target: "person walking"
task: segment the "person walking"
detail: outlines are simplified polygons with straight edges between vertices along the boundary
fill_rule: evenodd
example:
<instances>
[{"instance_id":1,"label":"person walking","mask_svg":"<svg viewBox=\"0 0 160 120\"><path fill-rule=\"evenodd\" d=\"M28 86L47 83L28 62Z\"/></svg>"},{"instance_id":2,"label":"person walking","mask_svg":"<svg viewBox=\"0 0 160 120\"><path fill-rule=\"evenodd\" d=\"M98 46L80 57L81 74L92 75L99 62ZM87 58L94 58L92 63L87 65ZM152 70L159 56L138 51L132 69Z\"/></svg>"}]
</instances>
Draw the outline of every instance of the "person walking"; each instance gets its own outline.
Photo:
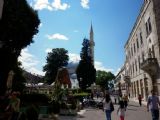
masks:
<instances>
[{"instance_id":1,"label":"person walking","mask_svg":"<svg viewBox=\"0 0 160 120\"><path fill-rule=\"evenodd\" d=\"M6 112L9 108L12 113L11 120L17 120L19 115L20 104L20 100L17 96L19 95L19 92L14 92L16 91L12 92L11 96L10 97L9 105L7 106L6 110Z\"/></svg>"},{"instance_id":2,"label":"person walking","mask_svg":"<svg viewBox=\"0 0 160 120\"><path fill-rule=\"evenodd\" d=\"M111 114L114 109L114 107L109 94L106 94L105 99L103 101L103 109L106 114L106 120L111 120Z\"/></svg>"},{"instance_id":3,"label":"person walking","mask_svg":"<svg viewBox=\"0 0 160 120\"><path fill-rule=\"evenodd\" d=\"M128 104L129 100L127 95L124 95L123 99L125 108L126 111Z\"/></svg>"},{"instance_id":4,"label":"person walking","mask_svg":"<svg viewBox=\"0 0 160 120\"><path fill-rule=\"evenodd\" d=\"M158 96L156 95L154 90L151 91L151 96L148 97L147 104L147 111L149 111L150 109L152 116L152 120L159 120L159 110L160 102Z\"/></svg>"},{"instance_id":5,"label":"person walking","mask_svg":"<svg viewBox=\"0 0 160 120\"><path fill-rule=\"evenodd\" d=\"M139 100L139 104L141 107L142 103L142 97L139 93L138 100Z\"/></svg>"},{"instance_id":6,"label":"person walking","mask_svg":"<svg viewBox=\"0 0 160 120\"><path fill-rule=\"evenodd\" d=\"M124 102L122 101L119 102L119 107L117 111L118 117L119 115L120 120L124 120L125 114L125 109Z\"/></svg>"}]
</instances>

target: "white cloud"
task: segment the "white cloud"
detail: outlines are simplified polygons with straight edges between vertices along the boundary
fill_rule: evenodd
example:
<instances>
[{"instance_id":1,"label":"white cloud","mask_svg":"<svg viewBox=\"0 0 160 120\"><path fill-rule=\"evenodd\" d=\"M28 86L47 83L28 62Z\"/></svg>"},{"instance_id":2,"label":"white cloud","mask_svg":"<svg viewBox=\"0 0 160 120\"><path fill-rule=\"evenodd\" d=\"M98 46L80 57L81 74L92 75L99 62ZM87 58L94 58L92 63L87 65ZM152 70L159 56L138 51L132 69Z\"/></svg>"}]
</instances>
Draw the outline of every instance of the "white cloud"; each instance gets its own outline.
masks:
<instances>
[{"instance_id":1,"label":"white cloud","mask_svg":"<svg viewBox=\"0 0 160 120\"><path fill-rule=\"evenodd\" d=\"M81 6L86 9L89 9L89 0L81 0Z\"/></svg>"},{"instance_id":2,"label":"white cloud","mask_svg":"<svg viewBox=\"0 0 160 120\"><path fill-rule=\"evenodd\" d=\"M105 68L103 64L101 63L103 62L95 61L95 66L96 70L102 70L107 72L111 71L109 72L114 72L114 70L112 69ZM70 53L68 54L69 56L69 62L78 63L80 60L80 55L78 54Z\"/></svg>"},{"instance_id":3,"label":"white cloud","mask_svg":"<svg viewBox=\"0 0 160 120\"><path fill-rule=\"evenodd\" d=\"M46 74L44 72L39 70L34 67L31 67L29 70L30 72L34 74L34 73L40 75L44 76Z\"/></svg>"},{"instance_id":4,"label":"white cloud","mask_svg":"<svg viewBox=\"0 0 160 120\"><path fill-rule=\"evenodd\" d=\"M42 27L44 25L41 23L40 22L39 27Z\"/></svg>"},{"instance_id":5,"label":"white cloud","mask_svg":"<svg viewBox=\"0 0 160 120\"><path fill-rule=\"evenodd\" d=\"M50 48L48 48L44 51L47 53L51 52L53 50Z\"/></svg>"},{"instance_id":6,"label":"white cloud","mask_svg":"<svg viewBox=\"0 0 160 120\"><path fill-rule=\"evenodd\" d=\"M65 9L70 8L70 5L66 4L68 3L63 3L62 5L61 0L54 0L51 5L52 5L53 9L56 10L67 10Z\"/></svg>"},{"instance_id":7,"label":"white cloud","mask_svg":"<svg viewBox=\"0 0 160 120\"><path fill-rule=\"evenodd\" d=\"M110 71L111 72L115 71L112 69L105 68L101 62L95 61L95 66L96 70L100 70L108 72Z\"/></svg>"},{"instance_id":8,"label":"white cloud","mask_svg":"<svg viewBox=\"0 0 160 120\"><path fill-rule=\"evenodd\" d=\"M33 5L34 9L39 10L46 9L52 11L53 9L48 1L49 0L35 0L35 4Z\"/></svg>"},{"instance_id":9,"label":"white cloud","mask_svg":"<svg viewBox=\"0 0 160 120\"><path fill-rule=\"evenodd\" d=\"M22 61L22 66L26 71L37 74L44 75L44 72L40 71L41 70L36 69L36 65L38 65L39 61L37 60L35 56L29 53L28 49L24 49L21 51L21 55L18 59L21 63Z\"/></svg>"},{"instance_id":10,"label":"white cloud","mask_svg":"<svg viewBox=\"0 0 160 120\"><path fill-rule=\"evenodd\" d=\"M118 68L116 72L115 71L115 75L116 75L120 72L121 68Z\"/></svg>"},{"instance_id":11,"label":"white cloud","mask_svg":"<svg viewBox=\"0 0 160 120\"><path fill-rule=\"evenodd\" d=\"M64 35L57 33L56 33L52 35L47 35L45 36L49 39L55 40L53 39L62 40L69 40L69 38L68 38Z\"/></svg>"},{"instance_id":12,"label":"white cloud","mask_svg":"<svg viewBox=\"0 0 160 120\"><path fill-rule=\"evenodd\" d=\"M46 9L50 11L56 10L54 11L59 10L67 10L65 9L70 8L70 5L66 3L61 3L61 0L53 0L53 2L51 3L47 0L33 0L36 2L32 3L32 6L35 8L33 9L40 10Z\"/></svg>"},{"instance_id":13,"label":"white cloud","mask_svg":"<svg viewBox=\"0 0 160 120\"><path fill-rule=\"evenodd\" d=\"M69 56L69 61L71 62L78 63L80 61L80 57L79 54L70 53L68 54Z\"/></svg>"}]
</instances>

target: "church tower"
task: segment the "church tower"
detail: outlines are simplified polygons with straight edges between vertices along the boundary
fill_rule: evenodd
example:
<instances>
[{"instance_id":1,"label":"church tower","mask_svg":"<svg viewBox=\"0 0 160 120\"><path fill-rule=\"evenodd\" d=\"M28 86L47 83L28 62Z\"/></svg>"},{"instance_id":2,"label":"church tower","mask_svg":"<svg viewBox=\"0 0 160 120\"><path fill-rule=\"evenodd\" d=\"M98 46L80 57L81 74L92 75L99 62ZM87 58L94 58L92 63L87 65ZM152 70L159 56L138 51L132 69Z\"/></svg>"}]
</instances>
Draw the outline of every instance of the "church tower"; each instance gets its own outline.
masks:
<instances>
[{"instance_id":1,"label":"church tower","mask_svg":"<svg viewBox=\"0 0 160 120\"><path fill-rule=\"evenodd\" d=\"M90 44L90 53L93 66L94 64L94 48L95 44L94 39L94 34L92 26L92 25L91 23L90 34L90 42L89 40Z\"/></svg>"}]
</instances>

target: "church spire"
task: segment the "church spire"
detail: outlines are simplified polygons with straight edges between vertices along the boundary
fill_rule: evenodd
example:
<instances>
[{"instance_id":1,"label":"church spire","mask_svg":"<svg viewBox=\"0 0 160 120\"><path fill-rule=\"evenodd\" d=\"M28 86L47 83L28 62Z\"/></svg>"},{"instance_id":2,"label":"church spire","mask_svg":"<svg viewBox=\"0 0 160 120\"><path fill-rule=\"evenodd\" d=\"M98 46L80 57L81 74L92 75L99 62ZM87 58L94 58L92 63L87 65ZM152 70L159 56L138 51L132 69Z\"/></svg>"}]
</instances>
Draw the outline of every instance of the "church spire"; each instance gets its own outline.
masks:
<instances>
[{"instance_id":1,"label":"church spire","mask_svg":"<svg viewBox=\"0 0 160 120\"><path fill-rule=\"evenodd\" d=\"M95 47L94 38L94 34L92 24L91 22L90 35L90 51L92 63L94 66L94 45Z\"/></svg>"},{"instance_id":2,"label":"church spire","mask_svg":"<svg viewBox=\"0 0 160 120\"><path fill-rule=\"evenodd\" d=\"M90 34L93 34L93 29L92 24L91 22Z\"/></svg>"}]
</instances>

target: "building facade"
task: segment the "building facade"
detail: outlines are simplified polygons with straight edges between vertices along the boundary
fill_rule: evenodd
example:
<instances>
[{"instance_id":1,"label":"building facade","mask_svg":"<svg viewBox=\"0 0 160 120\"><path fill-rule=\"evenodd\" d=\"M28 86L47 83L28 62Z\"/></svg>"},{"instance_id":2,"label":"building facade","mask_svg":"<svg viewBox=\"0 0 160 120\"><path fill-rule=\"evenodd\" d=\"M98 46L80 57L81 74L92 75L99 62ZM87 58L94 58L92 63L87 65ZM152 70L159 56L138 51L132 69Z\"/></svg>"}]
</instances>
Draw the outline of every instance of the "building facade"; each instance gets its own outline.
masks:
<instances>
[{"instance_id":1,"label":"building facade","mask_svg":"<svg viewBox=\"0 0 160 120\"><path fill-rule=\"evenodd\" d=\"M144 100L147 100L148 95L149 95L151 90L154 89L159 97L160 95L160 44L160 0L145 0L141 9L139 16L138 16L134 26L127 41L125 45L125 51L126 57L125 62L123 68L123 73L118 73L125 77L122 78L125 82L125 88L131 98L133 98L137 99L139 94L141 94Z\"/></svg>"}]
</instances>

